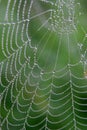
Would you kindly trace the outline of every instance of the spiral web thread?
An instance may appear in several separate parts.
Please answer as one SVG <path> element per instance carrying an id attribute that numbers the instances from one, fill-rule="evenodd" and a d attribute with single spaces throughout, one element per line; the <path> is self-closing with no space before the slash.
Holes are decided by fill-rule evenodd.
<path id="1" fill-rule="evenodd" d="M 80 6 L 80 4 L 75 2 L 75 0 L 38 0 L 13 0 L 15 1 L 9 0 L 5 3 L 1 0 L 0 3 L 1 12 L 2 12 L 0 19 L 0 90 L 1 122 L 1 130 L 15 130 L 13 129 L 21 130 L 78 130 L 87 129 L 87 67 L 86 69 L 87 61 L 86 59 L 87 55 L 87 50 L 86 46 L 87 36 L 86 32 L 83 26 L 79 25 L 79 21 L 75 18 L 82 14 L 76 15 L 76 7 Z M 77 34 L 82 33 L 81 39 Z"/>

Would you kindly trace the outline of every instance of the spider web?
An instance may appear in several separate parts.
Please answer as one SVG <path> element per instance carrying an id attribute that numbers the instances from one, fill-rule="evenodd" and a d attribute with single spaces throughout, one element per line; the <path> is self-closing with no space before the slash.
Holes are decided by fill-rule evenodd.
<path id="1" fill-rule="evenodd" d="M 85 27 L 82 22 L 81 24 L 79 21 L 85 15 L 80 12 L 80 4 L 74 0 L 21 0 L 17 1 L 17 0 L 12 1 L 12 0 L 5 1 L 5 2 L 1 0 L 0 7 L 0 70 L 0 104 L 1 114 L 0 112 L 1 120 L 1 130 L 12 130 L 16 129 L 19 130 L 83 130 L 87 129 L 87 66 L 87 46 L 86 48 L 87 35 Z"/>

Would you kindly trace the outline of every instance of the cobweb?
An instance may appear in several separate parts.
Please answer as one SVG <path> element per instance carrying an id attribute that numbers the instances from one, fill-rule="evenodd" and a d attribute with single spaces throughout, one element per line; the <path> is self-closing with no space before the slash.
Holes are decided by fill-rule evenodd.
<path id="1" fill-rule="evenodd" d="M 81 7 L 80 3 L 74 0 L 6 0 L 8 1 L 1 0 L 0 3 L 0 97 L 1 111 L 0 115 L 1 117 L 0 121 L 2 130 L 50 130 L 87 130 L 87 44 L 87 38 L 86 27 L 83 21 L 79 20 L 84 18 L 84 13 L 82 13 Z"/>

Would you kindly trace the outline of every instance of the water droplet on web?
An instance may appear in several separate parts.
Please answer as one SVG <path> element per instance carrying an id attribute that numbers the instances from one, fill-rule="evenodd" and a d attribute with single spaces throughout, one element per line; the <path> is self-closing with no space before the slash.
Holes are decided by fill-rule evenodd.
<path id="1" fill-rule="evenodd" d="M 83 44 L 82 43 L 78 43 L 78 45 L 81 51 Z"/>

